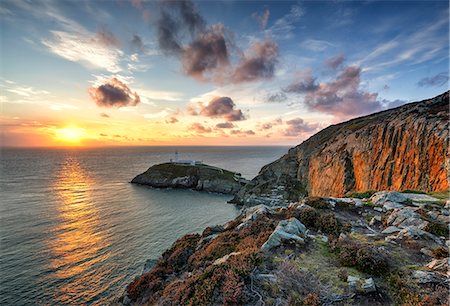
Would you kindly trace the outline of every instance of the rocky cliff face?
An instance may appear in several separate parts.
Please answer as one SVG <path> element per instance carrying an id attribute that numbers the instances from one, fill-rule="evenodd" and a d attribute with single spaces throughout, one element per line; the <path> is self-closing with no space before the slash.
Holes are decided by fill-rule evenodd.
<path id="1" fill-rule="evenodd" d="M 191 189 L 201 191 L 214 192 L 226 194 L 236 194 L 241 188 L 246 181 L 237 174 L 223 169 L 206 165 L 189 165 L 170 163 L 165 163 L 150 167 L 147 171 L 135 177 L 131 182 L 137 184 L 146 185 L 159 188 L 176 188 Z"/>
<path id="2" fill-rule="evenodd" d="M 439 191 L 448 190 L 449 186 L 447 175 L 449 168 L 448 150 L 449 142 L 449 91 L 435 98 L 405 105 L 400 107 L 359 118 L 326 128 L 292 149 L 280 159 L 264 167 L 254 179 L 236 195 L 234 202 L 249 205 L 264 203 L 274 205 L 285 204 L 304 196 L 340 196 L 353 191 L 358 192 L 372 190 L 402 190 Z"/>

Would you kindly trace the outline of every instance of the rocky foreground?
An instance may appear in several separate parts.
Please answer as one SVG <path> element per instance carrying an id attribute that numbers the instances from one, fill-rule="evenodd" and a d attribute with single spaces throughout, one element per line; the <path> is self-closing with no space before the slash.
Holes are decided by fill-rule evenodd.
<path id="1" fill-rule="evenodd" d="M 235 195 L 234 203 L 243 204 L 248 206 L 261 204 L 272 205 L 281 205 L 305 196 L 334 196 L 341 197 L 350 192 L 361 192 L 369 190 L 402 190 L 441 191 L 449 189 L 447 175 L 450 170 L 450 165 L 447 152 L 449 145 L 449 91 L 434 98 L 358 118 L 326 128 L 292 149 L 285 155 L 276 161 L 263 167 L 258 175 Z"/>
<path id="2" fill-rule="evenodd" d="M 186 235 L 174 243 L 149 270 L 134 280 L 115 304 L 132 305 L 374 305 L 447 305 L 449 278 L 449 202 L 447 193 L 437 194 L 439 198 L 417 193 L 380 192 L 373 194 L 355 194 L 361 198 L 306 198 L 299 202 L 290 203 L 288 207 L 271 207 L 260 205 L 244 209 L 240 216 L 222 226 L 209 227 L 200 234 Z"/>
<path id="3" fill-rule="evenodd" d="M 240 176 L 240 174 L 216 167 L 203 164 L 197 165 L 170 163 L 163 163 L 151 167 L 145 172 L 135 177 L 130 183 L 145 185 L 158 188 L 170 188 L 193 189 L 193 190 L 229 194 L 236 194 L 247 181 Z"/>

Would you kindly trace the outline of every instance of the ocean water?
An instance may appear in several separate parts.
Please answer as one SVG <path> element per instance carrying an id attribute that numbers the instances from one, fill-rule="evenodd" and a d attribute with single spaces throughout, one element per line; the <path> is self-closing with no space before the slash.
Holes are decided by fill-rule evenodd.
<path id="1" fill-rule="evenodd" d="M 84 149 L 77 148 L 63 149 L 1 149 L 0 157 L 0 305 L 65 305 L 84 304 L 103 305 L 122 292 L 125 287 L 136 275 L 141 274 L 146 259 L 155 259 L 177 239 L 184 234 L 202 231 L 206 226 L 224 223 L 238 215 L 240 209 L 225 202 L 232 197 L 185 190 L 161 190 L 128 184 L 134 176 L 144 171 L 153 164 L 168 161 L 177 148 L 180 153 L 180 158 L 201 160 L 209 164 L 240 172 L 246 178 L 253 178 L 262 166 L 276 159 L 287 152 L 287 147 L 122 147 L 118 148 Z"/>

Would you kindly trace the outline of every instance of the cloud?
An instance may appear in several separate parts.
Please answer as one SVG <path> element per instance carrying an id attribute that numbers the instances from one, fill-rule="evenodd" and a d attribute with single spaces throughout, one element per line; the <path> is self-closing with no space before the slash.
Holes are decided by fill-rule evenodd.
<path id="1" fill-rule="evenodd" d="M 246 119 L 241 109 L 235 109 L 236 105 L 232 99 L 228 97 L 215 97 L 210 101 L 206 105 L 202 103 L 197 103 L 188 107 L 188 113 L 192 115 L 198 115 L 208 117 L 225 119 L 227 121 L 240 121 Z"/>
<path id="2" fill-rule="evenodd" d="M 290 10 L 289 13 L 278 19 L 274 23 L 270 28 L 266 30 L 266 34 L 270 36 L 274 37 L 278 39 L 292 39 L 295 28 L 295 22 L 296 24 L 304 13 L 300 6 L 296 5 L 293 5 Z"/>
<path id="3" fill-rule="evenodd" d="M 89 88 L 89 93 L 92 99 L 98 106 L 103 107 L 116 107 L 118 108 L 126 106 L 134 106 L 140 103 L 140 99 L 139 95 L 135 92 L 133 93 L 127 85 L 116 78 L 114 77 L 105 83 L 97 87 L 93 86 L 94 87 Z"/>
<path id="4" fill-rule="evenodd" d="M 105 33 L 93 35 L 88 33 L 72 33 L 61 31 L 51 31 L 53 36 L 52 39 L 44 40 L 41 42 L 51 50 L 54 53 L 70 61 L 82 63 L 106 70 L 113 73 L 116 73 L 122 70 L 119 64 L 123 53 L 122 51 L 109 45 L 111 42 Z"/>
<path id="5" fill-rule="evenodd" d="M 303 119 L 299 118 L 297 118 L 290 120 L 286 121 L 287 128 L 283 131 L 283 136 L 294 137 L 300 136 L 314 132 L 319 128 L 319 124 L 312 124 L 306 123 Z"/>
<path id="6" fill-rule="evenodd" d="M 361 68 L 357 66 L 347 66 L 334 79 L 326 83 L 321 83 L 318 88 L 306 94 L 304 98 L 305 104 L 310 108 L 317 111 L 331 114 L 340 117 L 345 117 L 370 113 L 382 109 L 381 103 L 377 99 L 379 94 L 364 91 L 359 88 L 360 80 Z"/>
<path id="7" fill-rule="evenodd" d="M 198 12 L 194 4 L 190 0 L 182 1 L 162 1 L 160 17 L 156 23 L 158 46 L 164 54 L 177 57 L 181 61 L 183 73 L 200 81 L 220 83 L 218 84 L 247 82 L 273 77 L 278 55 L 278 47 L 276 43 L 270 40 L 255 43 L 243 53 L 236 45 L 233 39 L 233 33 L 226 31 L 224 25 L 220 23 L 208 26 L 205 20 Z M 229 61 L 234 49 L 241 57 L 236 66 Z"/>
<path id="8" fill-rule="evenodd" d="M 308 72 L 298 74 L 297 77 L 298 79 L 293 82 L 283 89 L 284 92 L 289 93 L 298 93 L 298 94 L 314 92 L 315 91 L 319 88 L 319 84 L 316 83 L 316 79 L 313 77 L 310 71 L 306 71 Z"/>
<path id="9" fill-rule="evenodd" d="M 264 100 L 269 103 L 277 103 L 286 101 L 288 99 L 287 95 L 283 92 L 279 92 L 275 93 L 271 93 L 267 94 Z"/>
<path id="10" fill-rule="evenodd" d="M 263 42 L 255 42 L 247 51 L 236 68 L 232 77 L 232 82 L 237 83 L 248 81 L 254 81 L 260 79 L 269 79 L 273 77 L 275 72 L 275 67 L 278 62 L 278 46 L 273 40 L 267 40 Z"/>
<path id="11" fill-rule="evenodd" d="M 258 124 L 258 126 L 257 126 L 259 131 L 271 130 L 274 126 L 278 126 L 282 124 L 283 122 L 281 118 L 276 118 L 278 119 L 272 120 L 273 121 Z"/>
<path id="12" fill-rule="evenodd" d="M 237 130 L 231 130 L 230 133 L 232 135 L 244 136 L 251 135 L 255 135 L 256 133 L 252 130 L 241 130 L 235 129 Z"/>
<path id="13" fill-rule="evenodd" d="M 322 52 L 326 50 L 328 48 L 334 46 L 332 43 L 322 40 L 308 39 L 307 39 L 300 44 L 300 46 L 311 51 L 318 52 Z"/>
<path id="14" fill-rule="evenodd" d="M 110 118 L 110 116 L 109 115 L 105 113 L 101 113 L 100 116 L 106 118 Z"/>
<path id="15" fill-rule="evenodd" d="M 252 14 L 252 17 L 257 20 L 257 21 L 259 25 L 262 30 L 266 28 L 269 19 L 270 13 L 271 12 L 267 9 L 265 9 L 264 13 L 263 13 L 260 15 L 256 12 Z"/>
<path id="16" fill-rule="evenodd" d="M 444 72 L 443 72 L 431 77 L 424 77 L 416 84 L 420 87 L 439 87 L 444 85 L 448 83 L 449 77 L 448 73 Z"/>
<path id="17" fill-rule="evenodd" d="M 223 122 L 225 123 L 220 123 L 216 124 L 216 128 L 223 129 L 228 129 L 233 128 L 236 126 L 233 123 L 229 122 Z"/>
<path id="18" fill-rule="evenodd" d="M 134 33 L 130 43 L 133 51 L 135 52 L 142 53 L 144 50 L 144 44 L 142 39 L 139 35 L 135 34 Z"/>
<path id="19" fill-rule="evenodd" d="M 167 120 L 165 120 L 165 123 L 169 124 L 173 124 L 179 122 L 179 120 L 175 117 L 171 117 Z"/>
<path id="20" fill-rule="evenodd" d="M 94 38 L 94 42 L 96 41 L 99 43 L 105 45 L 103 46 L 115 47 L 119 47 L 121 44 L 119 40 L 115 36 L 113 33 L 107 30 L 103 29 L 104 30 L 101 30 L 96 33 L 96 37 Z"/>
<path id="21" fill-rule="evenodd" d="M 336 69 L 340 66 L 342 65 L 345 60 L 345 56 L 342 54 L 338 54 L 338 55 L 325 61 L 325 65 L 330 68 L 332 69 Z"/>
<path id="22" fill-rule="evenodd" d="M 189 130 L 195 131 L 197 133 L 211 133 L 212 131 L 213 130 L 209 127 L 206 127 L 199 123 L 194 123 L 189 126 Z"/>
<path id="23" fill-rule="evenodd" d="M 209 73 L 220 72 L 224 69 L 229 66 L 229 56 L 224 34 L 224 29 L 222 24 L 216 24 L 207 31 L 200 33 L 188 46 L 184 48 L 181 58 L 183 66 L 184 72 L 188 75 L 200 80 L 207 80 L 210 78 L 204 74 Z"/>

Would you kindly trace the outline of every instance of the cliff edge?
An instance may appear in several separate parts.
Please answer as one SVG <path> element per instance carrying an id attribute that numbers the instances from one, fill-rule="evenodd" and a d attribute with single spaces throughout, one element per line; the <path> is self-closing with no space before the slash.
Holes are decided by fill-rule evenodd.
<path id="1" fill-rule="evenodd" d="M 219 168 L 203 164 L 191 165 L 187 164 L 167 163 L 163 163 L 151 167 L 145 172 L 132 179 L 131 183 L 145 185 L 158 188 L 178 188 L 227 194 L 236 194 L 247 181 L 240 176 L 240 174 Z"/>
<path id="2" fill-rule="evenodd" d="M 290 149 L 288 153 L 274 162 L 263 167 L 260 172 L 252 181 L 239 191 L 233 200 L 234 203 L 249 205 L 265 204 L 270 205 L 285 205 L 306 196 L 333 196 L 340 197 L 351 192 L 360 192 L 372 190 L 415 190 L 428 192 L 449 190 L 447 175 L 449 168 L 449 162 L 447 150 L 449 145 L 449 91 L 434 98 L 404 105 L 393 109 L 358 118 L 339 124 L 330 126 L 314 135 L 296 147 Z"/>

